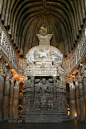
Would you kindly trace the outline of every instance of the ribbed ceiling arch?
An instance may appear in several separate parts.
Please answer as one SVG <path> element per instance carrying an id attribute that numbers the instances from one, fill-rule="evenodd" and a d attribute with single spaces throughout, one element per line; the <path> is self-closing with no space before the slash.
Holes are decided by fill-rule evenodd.
<path id="1" fill-rule="evenodd" d="M 38 40 L 36 36 L 37 33 L 39 33 L 39 28 L 44 24 L 46 25 L 48 29 L 48 33 L 52 33 L 53 35 L 53 37 L 50 44 L 60 49 L 63 54 L 68 54 L 73 47 L 76 42 L 77 36 L 78 35 L 80 35 L 81 30 L 84 23 L 84 19 L 86 18 L 85 13 L 85 0 L 23 0 L 25 1 L 19 0 L 1 0 L 1 3 L 0 14 L 2 22 L 10 35 L 11 35 L 12 42 L 18 47 L 15 48 L 19 49 L 19 52 L 25 56 L 29 49 L 34 46 L 38 45 Z"/>

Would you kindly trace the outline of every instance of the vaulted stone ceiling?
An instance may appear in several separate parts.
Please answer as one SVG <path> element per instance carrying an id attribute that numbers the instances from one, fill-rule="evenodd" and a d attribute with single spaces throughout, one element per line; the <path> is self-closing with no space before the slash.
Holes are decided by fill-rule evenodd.
<path id="1" fill-rule="evenodd" d="M 85 16 L 85 0 L 0 0 L 1 1 L 0 14 L 1 20 L 7 30 L 10 35 L 12 42 L 16 47 L 17 50 L 18 48 L 19 53 L 24 55 L 24 58 L 29 49 L 33 47 L 34 46 L 38 45 L 38 40 L 36 36 L 37 33 L 39 33 L 39 28 L 44 24 L 46 27 L 47 25 L 48 33 L 53 33 L 53 37 L 51 41 L 51 45 L 55 46 L 55 47 L 59 48 L 64 55 L 69 53 L 77 42 L 81 32 L 82 27 L 83 27 Z"/>

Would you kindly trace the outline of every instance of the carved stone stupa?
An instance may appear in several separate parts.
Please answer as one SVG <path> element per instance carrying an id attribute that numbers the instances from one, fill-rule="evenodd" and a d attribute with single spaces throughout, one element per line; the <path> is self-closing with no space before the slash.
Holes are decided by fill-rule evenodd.
<path id="1" fill-rule="evenodd" d="M 39 34 L 37 34 L 37 36 L 39 40 L 39 45 L 34 47 L 31 49 L 29 51 L 26 56 L 27 60 L 27 66 L 24 73 L 25 75 L 24 81 L 23 96 L 24 96 L 23 101 L 23 105 L 22 120 L 25 120 L 26 123 L 37 123 L 56 122 L 60 122 L 64 120 L 67 120 L 67 110 L 66 93 L 66 89 L 64 75 L 64 71 L 62 67 L 61 68 L 62 62 L 63 54 L 56 48 L 50 45 L 50 41 L 52 37 L 52 34 L 47 34 L 47 27 L 46 29 L 43 25 L 40 29 Z"/>

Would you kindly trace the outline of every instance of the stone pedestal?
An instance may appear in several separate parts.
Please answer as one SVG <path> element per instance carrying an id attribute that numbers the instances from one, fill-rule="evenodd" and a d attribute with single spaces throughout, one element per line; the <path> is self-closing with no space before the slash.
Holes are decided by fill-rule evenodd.
<path id="1" fill-rule="evenodd" d="M 24 84 L 23 95 L 24 99 L 23 97 L 23 105 L 22 120 L 23 120 L 27 123 L 40 123 L 57 122 L 61 122 L 65 120 L 68 120 L 67 111 L 65 104 L 66 104 L 66 95 L 64 91 L 64 90 L 61 89 L 61 87 L 57 88 L 58 82 L 55 81 L 57 80 L 50 79 L 52 80 L 49 84 L 49 79 L 48 81 L 45 77 L 45 80 L 42 76 L 41 78 L 41 80 L 39 76 L 39 79 L 36 79 L 32 80 L 31 78 L 29 81 L 28 79 L 26 84 Z M 34 81 L 34 93 L 33 91 L 33 87 L 32 89 L 33 83 Z M 59 98 L 57 97 L 58 95 L 59 97 Z"/>
<path id="2" fill-rule="evenodd" d="M 26 117 L 25 115 L 26 120 L 25 118 L 25 123 L 57 123 L 68 120 L 67 113 L 68 112 L 60 112 L 58 113 L 53 111 L 51 112 L 30 112 Z"/>
<path id="3" fill-rule="evenodd" d="M 50 45 L 50 40 L 52 36 L 52 34 L 47 34 L 47 29 L 42 26 L 40 29 L 39 34 L 37 34 L 37 36 L 39 40 L 39 45 L 32 48 L 26 55 L 28 65 L 26 66 L 24 73 L 25 77 L 24 81 L 25 80 L 23 92 L 23 105 L 22 120 L 25 120 L 26 123 L 40 123 L 57 122 L 61 122 L 64 120 L 68 120 L 67 114 L 67 110 L 65 107 L 65 102 L 63 102 L 66 98 L 65 92 L 65 88 L 66 86 L 63 87 L 63 82 L 65 82 L 64 75 L 64 71 L 61 65 L 62 65 L 62 60 L 63 56 L 59 49 L 56 48 Z M 28 78 L 30 78 L 31 76 L 31 79 Z M 27 77 L 28 79 L 26 80 Z"/>

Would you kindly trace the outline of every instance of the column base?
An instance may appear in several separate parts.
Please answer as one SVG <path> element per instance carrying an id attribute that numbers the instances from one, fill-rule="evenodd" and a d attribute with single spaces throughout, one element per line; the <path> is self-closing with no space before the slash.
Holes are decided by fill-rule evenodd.
<path id="1" fill-rule="evenodd" d="M 79 117 L 77 117 L 76 120 L 79 120 Z"/>
<path id="2" fill-rule="evenodd" d="M 10 119 L 9 118 L 8 123 L 22 123 L 22 120 L 13 119 L 15 120 L 11 119 Z"/>

